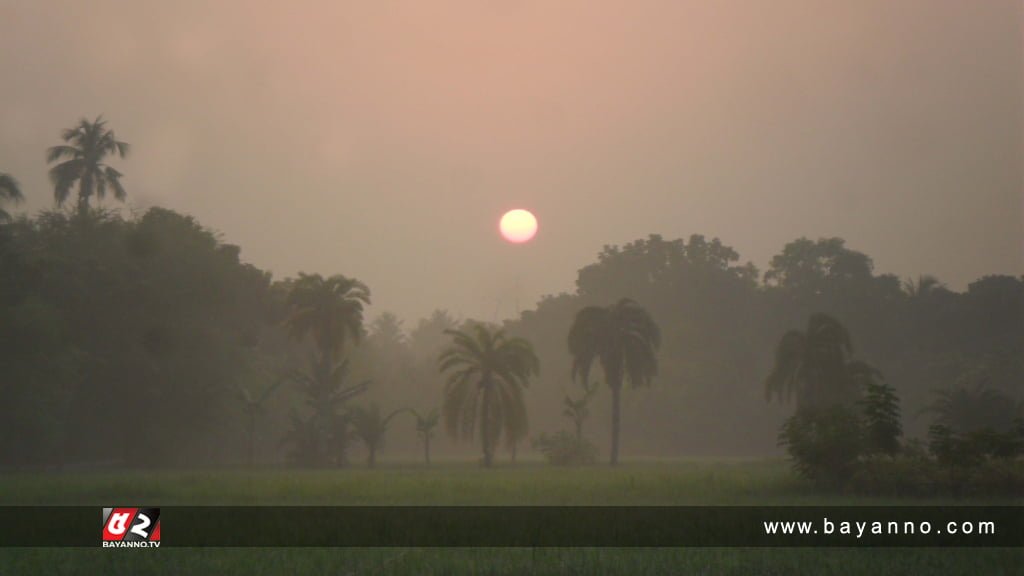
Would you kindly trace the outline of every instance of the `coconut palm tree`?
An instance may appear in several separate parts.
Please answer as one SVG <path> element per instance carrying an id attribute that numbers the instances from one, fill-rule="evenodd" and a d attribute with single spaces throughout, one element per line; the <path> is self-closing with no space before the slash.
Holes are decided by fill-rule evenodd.
<path id="1" fill-rule="evenodd" d="M 945 285 L 935 277 L 930 275 L 920 275 L 916 280 L 909 278 L 903 281 L 901 286 L 906 295 L 911 298 L 917 300 L 924 298 L 938 291 L 946 290 Z"/>
<path id="2" fill-rule="evenodd" d="M 836 319 L 825 314 L 817 313 L 810 317 L 805 331 L 792 330 L 782 335 L 776 350 L 774 367 L 765 382 L 766 398 L 787 401 L 795 397 L 799 408 L 821 408 L 856 400 L 867 382 L 873 381 L 878 375 L 877 370 L 862 362 L 849 360 L 853 344 L 848 330 Z"/>
<path id="3" fill-rule="evenodd" d="M 386 432 L 391 421 L 395 417 L 409 409 L 398 409 L 383 417 L 379 404 L 371 403 L 369 407 L 355 406 L 349 410 L 349 416 L 355 433 L 365 444 L 368 450 L 367 466 L 372 469 L 375 465 L 377 452 L 383 445 Z"/>
<path id="4" fill-rule="evenodd" d="M 444 331 L 452 338 L 452 345 L 439 355 L 438 364 L 440 372 L 448 374 L 442 409 L 442 415 L 447 432 L 454 437 L 471 438 L 479 425 L 483 454 L 483 466 L 492 466 L 495 447 L 503 432 L 513 439 L 523 438 L 527 427 L 527 417 L 522 395 L 531 378 L 539 375 L 539 361 L 529 342 L 521 338 L 507 336 L 503 330 L 476 324 L 472 329 Z"/>
<path id="5" fill-rule="evenodd" d="M 290 335 L 298 341 L 311 334 L 318 350 L 330 366 L 341 353 L 348 340 L 358 343 L 363 333 L 363 307 L 371 302 L 369 288 L 360 281 L 340 275 L 324 278 L 318 274 L 300 274 L 288 297 L 288 303 L 293 309 L 286 322 Z"/>
<path id="6" fill-rule="evenodd" d="M 129 153 L 129 144 L 117 140 L 113 131 L 106 126 L 106 121 L 100 116 L 91 122 L 84 118 L 73 128 L 63 130 L 62 139 L 66 143 L 49 148 L 46 157 L 48 163 L 60 162 L 51 168 L 49 174 L 54 187 L 54 196 L 58 205 L 63 205 L 68 198 L 73 187 L 78 185 L 78 207 L 81 212 L 87 211 L 92 197 L 104 198 L 108 188 L 117 200 L 124 201 L 126 193 L 120 181 L 122 174 L 112 167 L 103 163 L 106 157 L 113 154 L 123 158 Z"/>
<path id="7" fill-rule="evenodd" d="M 634 301 L 625 298 L 607 307 L 589 306 L 578 312 L 569 333 L 568 340 L 569 351 L 573 358 L 572 375 L 584 382 L 589 382 L 591 367 L 595 360 L 599 362 L 612 395 L 612 441 L 610 465 L 617 466 L 619 455 L 620 415 L 620 402 L 623 383 L 627 378 L 633 387 L 648 385 L 657 372 L 656 352 L 660 344 L 660 330 L 647 311 Z"/>
<path id="8" fill-rule="evenodd" d="M 0 172 L 0 222 L 4 222 L 10 220 L 10 214 L 3 209 L 2 205 L 8 202 L 17 203 L 23 201 L 23 196 L 19 184 L 15 178 L 9 174 Z"/>
<path id="9" fill-rule="evenodd" d="M 414 410 L 411 411 L 416 419 L 416 430 L 419 437 L 423 440 L 425 461 L 426 465 L 430 466 L 430 443 L 434 434 L 434 429 L 438 424 L 440 415 L 438 410 L 435 408 L 430 410 L 426 415 L 422 415 Z"/>

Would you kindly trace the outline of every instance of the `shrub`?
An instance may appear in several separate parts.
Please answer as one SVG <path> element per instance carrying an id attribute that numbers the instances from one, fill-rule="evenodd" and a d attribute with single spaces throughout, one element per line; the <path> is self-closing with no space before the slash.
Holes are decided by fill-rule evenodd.
<path id="1" fill-rule="evenodd" d="M 593 463 L 597 455 L 597 449 L 593 444 L 566 431 L 562 430 L 553 435 L 542 434 L 532 442 L 533 448 L 543 453 L 548 462 L 555 465 L 576 465 Z"/>
<path id="2" fill-rule="evenodd" d="M 862 448 L 862 433 L 859 415 L 848 406 L 838 405 L 830 408 L 818 409 L 801 408 L 783 424 L 778 441 L 780 446 L 784 446 L 792 460 L 794 468 L 800 475 L 823 484 L 838 485 L 853 472 Z"/>
<path id="3" fill-rule="evenodd" d="M 900 445 L 899 438 L 902 434 L 900 407 L 898 398 L 893 387 L 883 382 L 870 381 L 865 384 L 865 394 L 859 405 L 862 411 L 864 420 L 864 452 L 870 454 L 883 454 L 894 455 L 900 451 Z"/>

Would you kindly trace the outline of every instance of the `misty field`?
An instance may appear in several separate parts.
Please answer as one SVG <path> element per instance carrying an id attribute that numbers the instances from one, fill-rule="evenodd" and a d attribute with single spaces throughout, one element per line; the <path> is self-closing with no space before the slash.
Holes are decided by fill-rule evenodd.
<path id="1" fill-rule="evenodd" d="M 821 493 L 793 475 L 784 461 L 669 461 L 630 463 L 614 469 L 603 466 L 556 468 L 530 462 L 484 470 L 474 463 L 446 463 L 431 467 L 397 464 L 376 469 L 297 471 L 271 469 L 252 471 L 196 471 L 74 472 L 54 474 L 11 474 L 0 477 L 0 504 L 107 505 L 126 502 L 162 506 L 191 504 L 290 505 L 478 504 L 595 505 L 786 505 L 929 504 L 941 501 L 929 499 L 892 500 Z M 124 554 L 98 549 L 10 549 L 0 551 L 0 573 L 131 574 L 235 573 L 245 574 L 310 573 L 348 574 L 524 574 L 866 574 L 933 573 L 1019 574 L 1021 551 L 1017 549 L 661 549 L 176 549 Z M 952 504 L 992 503 L 997 501 L 948 500 Z"/>
<path id="2" fill-rule="evenodd" d="M 0 476 L 0 505 L 105 505 L 128 502 L 157 506 L 192 505 L 678 505 L 863 505 L 961 503 L 1006 503 L 1007 499 L 962 500 L 925 498 L 912 500 L 823 493 L 793 474 L 786 462 L 779 460 L 735 461 L 693 461 L 634 462 L 613 469 L 603 465 L 559 468 L 531 461 L 487 470 L 472 462 L 444 463 L 430 467 L 411 464 L 395 464 L 374 469 L 316 470 L 291 470 L 283 469 L 186 471 L 164 470 L 121 472 L 74 472 L 51 474 L 24 473 Z"/>

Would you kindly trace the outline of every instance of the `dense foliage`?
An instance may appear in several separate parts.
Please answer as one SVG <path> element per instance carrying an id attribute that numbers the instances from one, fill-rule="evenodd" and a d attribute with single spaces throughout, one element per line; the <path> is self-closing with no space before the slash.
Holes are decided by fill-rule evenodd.
<path id="1" fill-rule="evenodd" d="M 955 471 L 1019 455 L 1024 371 L 1024 280 L 1010 276 L 986 276 L 957 293 L 927 275 L 912 281 L 874 272 L 871 258 L 847 247 L 841 238 L 798 239 L 783 246 L 763 274 L 722 241 L 697 235 L 671 241 L 658 235 L 601 250 L 595 262 L 580 268 L 574 292 L 549 296 L 499 329 L 437 311 L 407 331 L 398 317 L 378 312 L 364 324 L 371 289 L 352 277 L 311 274 L 280 280 L 240 259 L 240 250 L 188 216 L 157 207 L 128 217 L 93 205 L 106 194 L 124 200 L 121 173 L 106 161 L 125 157 L 129 147 L 99 118 L 81 121 L 61 134 L 61 142 L 47 152 L 56 204 L 75 198 L 74 208 L 10 217 L 23 192 L 13 175 L 0 175 L 0 466 L 174 466 L 291 461 L 300 466 L 345 465 L 350 449 L 363 449 L 372 463 L 384 435 L 375 404 L 423 410 L 429 415 L 397 420 L 388 448 L 431 457 L 433 430 L 440 420 L 457 437 L 479 431 L 485 462 L 493 461 L 501 437 L 511 450 L 532 434 L 539 449 L 559 438 L 618 459 L 619 443 L 631 455 L 747 455 L 774 452 L 773 433 L 794 409 L 784 404 L 765 404 L 760 394 L 797 400 L 798 413 L 783 432 L 838 474 L 846 461 L 819 449 L 845 425 L 856 426 L 860 460 L 903 457 L 900 435 L 929 439 L 931 461 Z M 563 415 L 572 419 L 575 433 L 548 435 Z M 589 379 L 592 364 L 598 364 L 605 383 L 598 394 Z M 817 412 L 836 405 L 851 414 L 824 421 Z M 583 421 L 592 420 L 595 446 L 583 437 Z M 449 455 L 469 448 L 443 443 L 435 448 Z M 367 397 L 363 409 L 349 404 L 357 396 Z M 568 392 L 582 383 L 583 398 Z M 851 334 L 857 334 L 856 362 Z"/>

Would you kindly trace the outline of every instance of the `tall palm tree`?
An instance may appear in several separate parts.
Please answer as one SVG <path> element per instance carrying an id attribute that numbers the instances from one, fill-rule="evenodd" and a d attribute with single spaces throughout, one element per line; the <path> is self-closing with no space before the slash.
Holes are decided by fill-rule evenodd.
<path id="1" fill-rule="evenodd" d="M 364 443 L 368 450 L 367 466 L 372 469 L 375 465 L 377 452 L 383 445 L 386 432 L 391 421 L 394 417 L 408 410 L 404 409 L 395 410 L 383 417 L 379 404 L 371 403 L 369 407 L 355 406 L 350 409 L 349 414 L 355 433 Z"/>
<path id="2" fill-rule="evenodd" d="M 614 466 L 618 464 L 621 411 L 620 404 L 623 383 L 628 378 L 632 386 L 647 386 L 658 371 L 656 352 L 660 345 L 660 330 L 647 311 L 634 301 L 624 298 L 607 307 L 589 306 L 578 312 L 569 333 L 568 340 L 569 351 L 573 358 L 572 375 L 585 383 L 589 381 L 591 367 L 595 360 L 599 362 L 612 396 L 612 442 L 610 464 Z"/>
<path id="3" fill-rule="evenodd" d="M 339 356 L 348 340 L 358 343 L 362 335 L 364 305 L 370 304 L 370 293 L 368 287 L 360 281 L 340 275 L 324 278 L 318 274 L 300 274 L 288 297 L 292 312 L 286 321 L 291 336 L 298 340 L 304 339 L 307 334 L 311 334 L 322 357 L 328 360 L 328 364 L 333 364 L 333 360 Z"/>
<path id="4" fill-rule="evenodd" d="M 849 332 L 837 319 L 823 313 L 815 313 L 810 317 L 805 331 L 791 330 L 783 335 L 776 349 L 774 365 L 765 383 L 766 397 L 769 401 L 774 397 L 786 402 L 796 396 L 798 408 L 822 408 L 855 400 L 866 381 L 871 381 L 878 375 L 877 370 L 862 362 L 849 360 L 853 345 Z"/>
<path id="5" fill-rule="evenodd" d="M 23 196 L 19 184 L 15 178 L 9 174 L 0 172 L 0 222 L 4 222 L 10 220 L 10 214 L 3 209 L 2 205 L 7 202 L 17 203 L 23 201 Z"/>
<path id="6" fill-rule="evenodd" d="M 68 198 L 73 187 L 78 185 L 78 207 L 83 212 L 88 211 L 90 199 L 95 195 L 102 200 L 109 188 L 117 200 L 124 201 L 126 193 L 120 181 L 122 174 L 112 167 L 104 163 L 106 156 L 114 154 L 124 159 L 130 148 L 128 144 L 117 140 L 113 131 L 107 127 L 101 115 L 92 122 L 84 118 L 73 128 L 62 131 L 63 144 L 52 147 L 47 151 L 46 159 L 48 163 L 60 162 L 51 168 L 49 174 L 54 187 L 54 196 L 58 205 L 63 205 Z"/>
<path id="7" fill-rule="evenodd" d="M 423 441 L 425 462 L 428 467 L 430 464 L 430 443 L 434 435 L 434 429 L 438 424 L 440 415 L 438 410 L 435 408 L 430 410 L 426 415 L 422 415 L 413 409 L 412 413 L 416 419 L 416 430 L 418 435 Z"/>
<path id="8" fill-rule="evenodd" d="M 438 364 L 440 372 L 448 374 L 442 411 L 445 427 L 450 435 L 471 438 L 478 424 L 484 455 L 483 466 L 492 466 L 495 447 L 503 432 L 513 439 L 523 438 L 527 428 L 527 417 L 521 391 L 529 385 L 530 379 L 539 374 L 539 361 L 528 341 L 517 337 L 509 337 L 500 329 L 493 330 L 483 325 L 476 325 L 470 330 L 445 330 L 452 339 L 452 345 L 439 355 Z"/>

